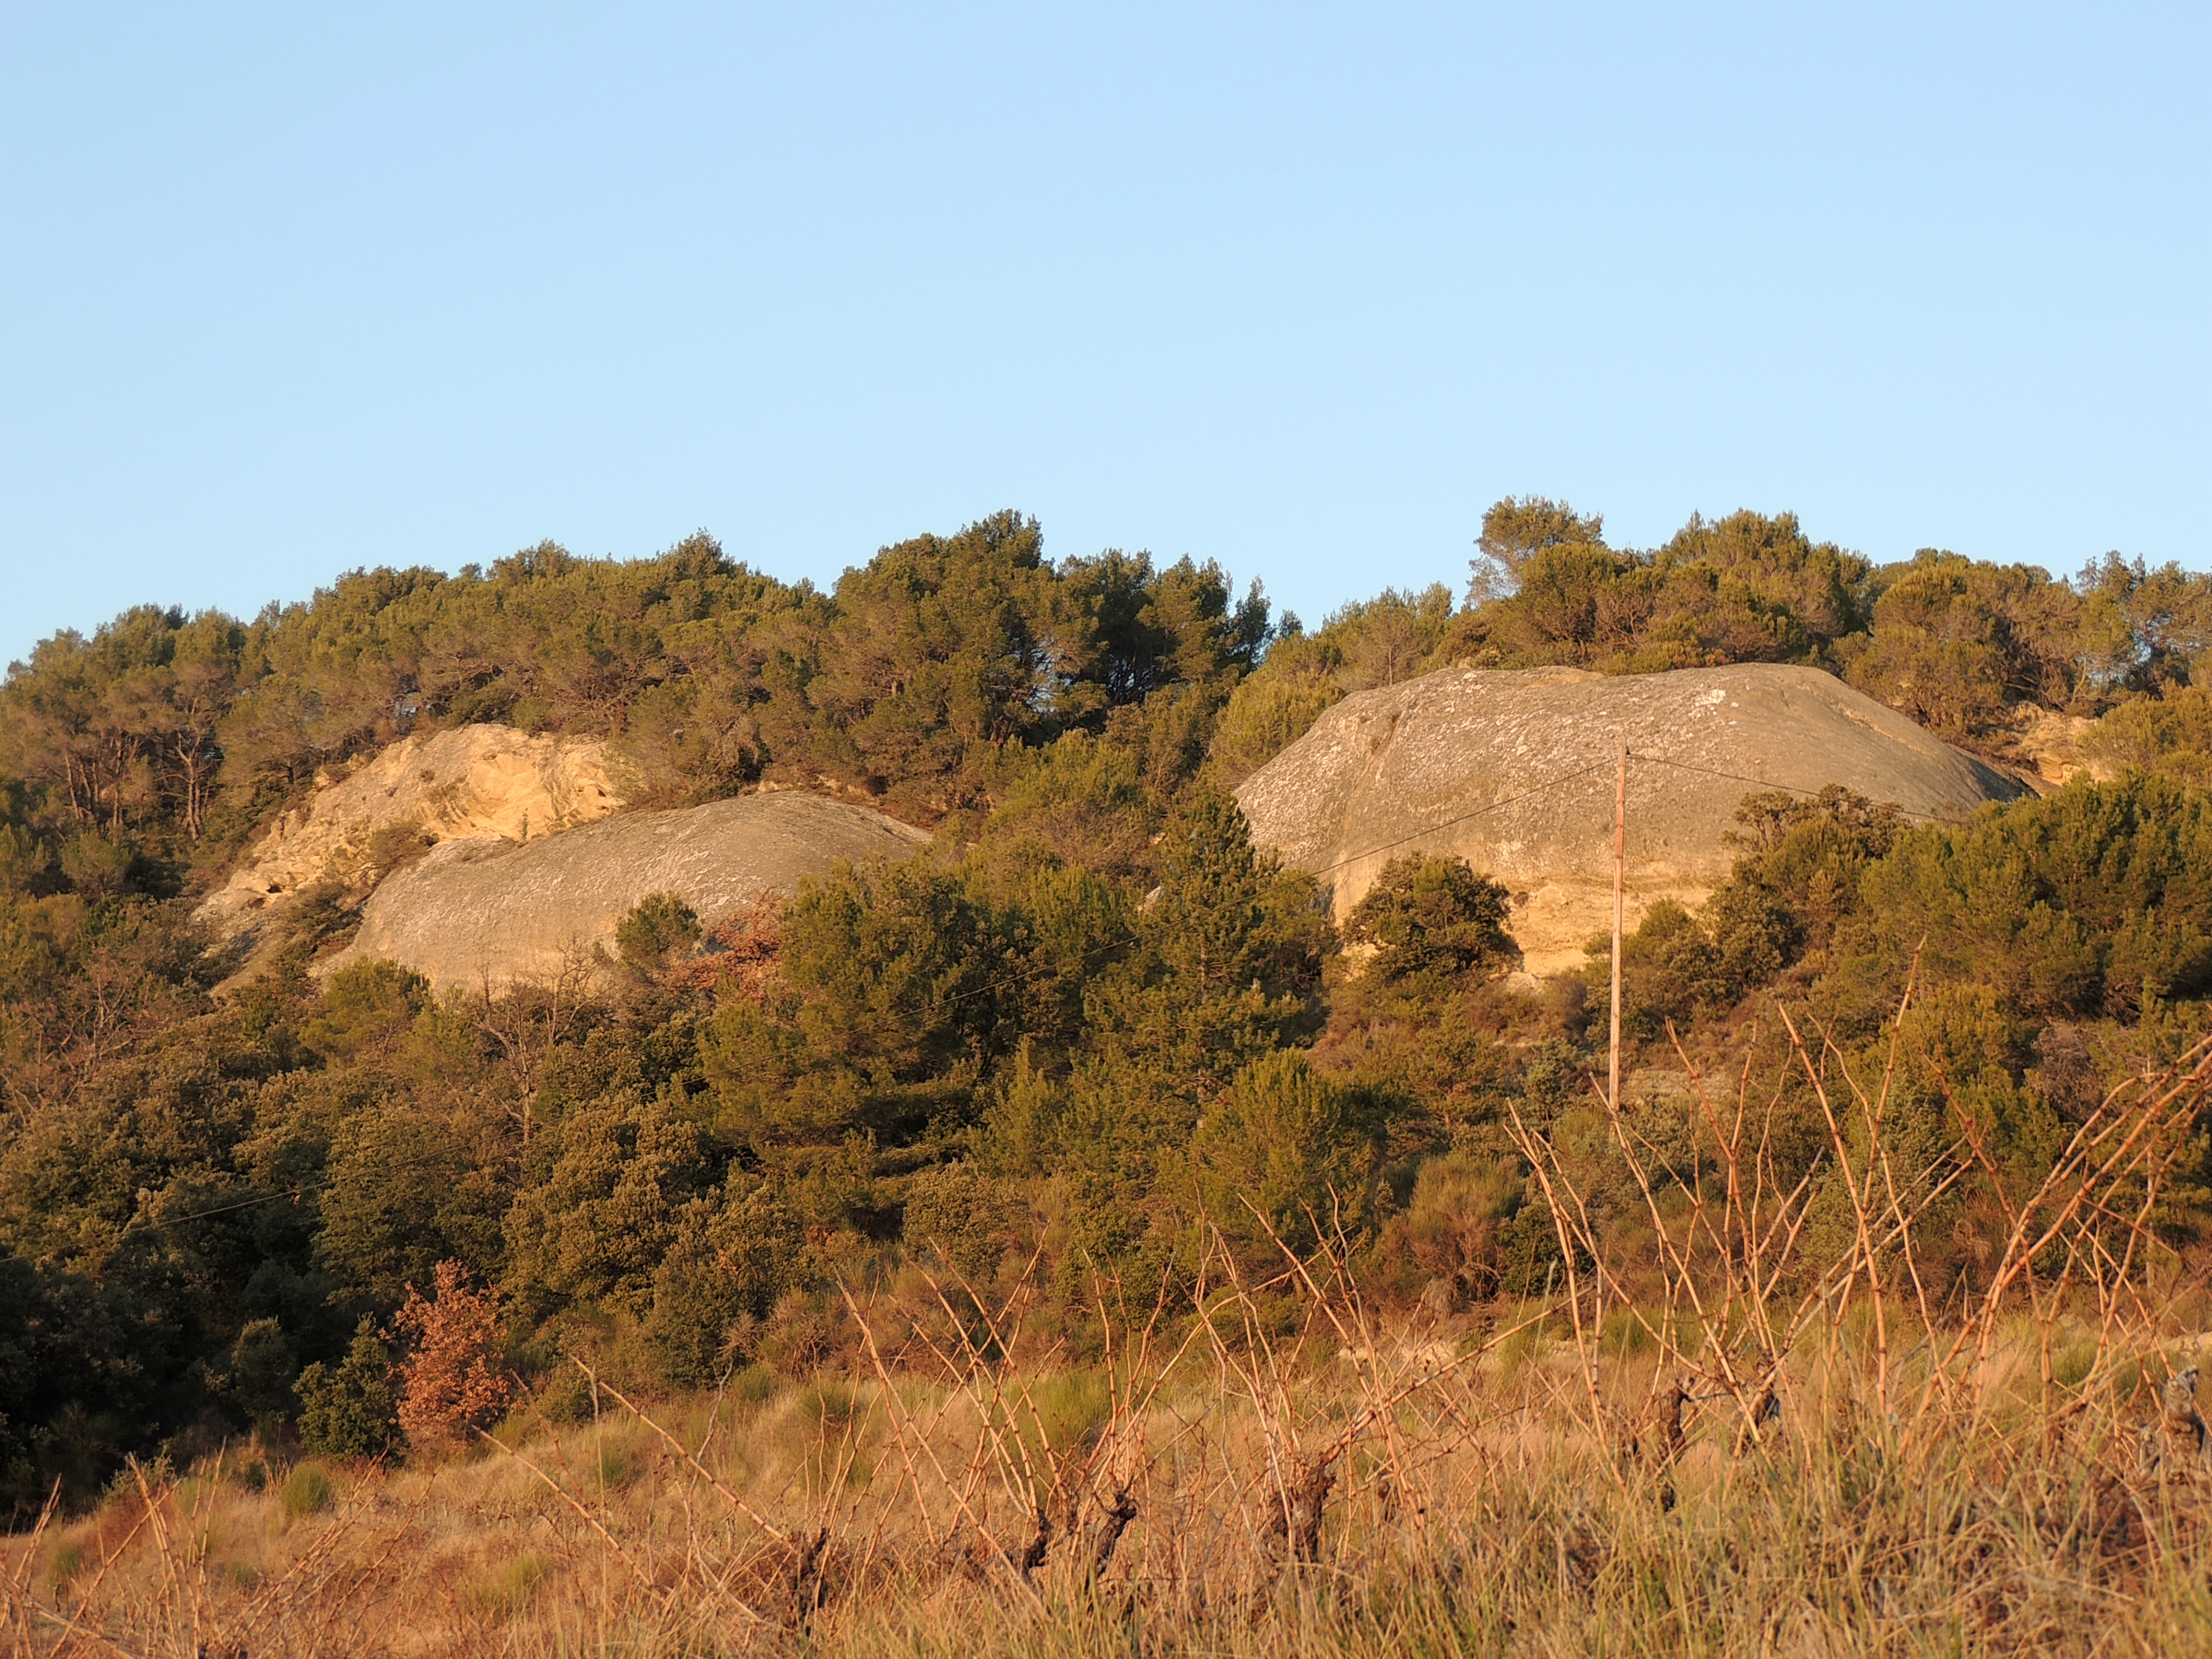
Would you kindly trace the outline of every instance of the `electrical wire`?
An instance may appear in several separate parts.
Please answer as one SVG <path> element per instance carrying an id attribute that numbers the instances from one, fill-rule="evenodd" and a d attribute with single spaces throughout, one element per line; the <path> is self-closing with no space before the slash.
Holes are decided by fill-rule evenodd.
<path id="1" fill-rule="evenodd" d="M 1424 839 L 1441 830 L 1522 802 L 1609 765 L 1611 762 L 1601 762 L 1563 773 L 1519 793 L 1441 821 L 1408 836 L 1371 846 L 1307 873 L 1319 877 L 1376 854 Z M 933 1006 L 942 1007 L 964 1002 L 1006 988 L 1064 973 L 1067 968 L 1101 954 L 1139 942 L 1138 934 L 1132 933 L 1099 943 L 1070 958 L 973 987 L 945 997 Z"/>
<path id="2" fill-rule="evenodd" d="M 1371 846 L 1306 873 L 1319 877 L 1352 863 L 1434 835 L 1441 830 L 1522 802 L 1610 765 L 1610 762 L 1601 762 L 1562 774 L 1519 793 L 1448 818 L 1408 836 Z M 1063 972 L 1066 966 L 1138 941 L 1138 934 L 1131 934 L 1093 946 L 1065 963 L 1037 969 L 963 991 L 938 1006 L 965 1000 L 996 990 Z"/>
<path id="3" fill-rule="evenodd" d="M 118 1243 L 134 1231 L 152 1231 L 287 1199 L 296 1199 L 307 1194 L 322 1190 L 322 1184 L 317 1184 L 261 1196 L 181 1216 L 166 1217 L 155 1221 L 143 1221 L 139 1216 L 131 1217 L 117 1236 Z"/>
<path id="4" fill-rule="evenodd" d="M 1608 768 L 1614 761 L 1599 761 L 1559 775 L 1520 793 L 1446 818 L 1413 833 L 1363 848 L 1307 872 L 1319 878 L 1382 853 L 1429 838 L 1443 830 L 1499 811 Z M 1132 933 L 1093 945 L 1073 957 L 968 988 L 939 1000 L 933 1006 L 955 1006 L 1029 982 L 1064 974 L 1071 966 L 1139 942 L 1139 935 Z M 1818 796 L 1820 791 L 1724 771 L 1630 750 L 1626 757 L 1631 763 L 1649 763 L 1809 798 Z M 321 1188 L 305 1187 L 179 1217 L 141 1224 L 137 1217 L 126 1224 L 118 1239 L 134 1230 L 155 1231 L 304 1194 Z M 1940 822 L 1938 816 L 1892 805 L 1893 809 L 1906 817 Z M 744 1081 L 767 1077 L 775 1068 L 764 1068 Z"/>
<path id="5" fill-rule="evenodd" d="M 1490 803 L 1429 826 L 1409 836 L 1367 848 L 1308 873 L 1319 877 L 1358 860 L 1429 836 L 1443 830 L 1502 810 L 1606 768 L 1612 763 L 1601 761 L 1561 774 L 1513 796 Z M 1139 942 L 1134 933 L 1094 945 L 1070 958 L 973 987 L 933 1001 L 933 1008 L 953 1006 L 1007 988 L 1066 973 L 1068 969 L 1097 956 Z M 746 1083 L 766 1080 L 782 1069 L 778 1066 L 752 1067 L 737 1075 L 734 1080 Z"/>
<path id="6" fill-rule="evenodd" d="M 1754 785 L 1759 787 L 1815 799 L 1821 790 L 1795 786 L 1700 766 L 1657 755 L 1644 754 L 1629 750 L 1630 762 L 1646 762 L 1718 778 Z M 1926 822 L 1957 822 L 1956 818 L 1908 808 L 1893 802 L 1882 803 L 1903 817 Z"/>
<path id="7" fill-rule="evenodd" d="M 1517 793 L 1439 821 L 1413 833 L 1363 848 L 1306 872 L 1320 878 L 1382 852 L 1424 840 L 1441 831 L 1534 799 L 1563 785 L 1609 769 L 1616 763 L 1609 758 L 1564 772 Z M 969 988 L 941 999 L 933 1006 L 955 1006 L 1023 984 L 1064 974 L 1067 969 L 1100 955 L 1137 943 L 1139 935 L 1133 933 L 1099 943 L 1070 958 Z M 1631 763 L 1644 761 L 1808 797 L 1815 797 L 1820 792 L 1721 771 L 1631 750 L 1627 753 Z M 1899 807 L 1895 809 L 1905 817 L 1933 819 L 1936 816 Z"/>

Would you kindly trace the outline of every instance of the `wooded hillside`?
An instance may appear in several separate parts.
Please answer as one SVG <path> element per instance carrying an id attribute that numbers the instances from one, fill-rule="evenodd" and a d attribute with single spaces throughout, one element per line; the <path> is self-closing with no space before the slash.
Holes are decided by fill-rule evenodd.
<path id="1" fill-rule="evenodd" d="M 1818 665 L 1987 758 L 2032 770 L 2038 720 L 2059 715 L 2094 775 L 1959 825 L 1918 823 L 1844 793 L 1747 799 L 1735 876 L 1698 915 L 1657 906 L 1629 943 L 1622 1007 L 1635 1071 L 1737 1054 L 1776 1102 L 1775 1177 L 1825 1191 L 1828 1134 L 1770 1016 L 1779 997 L 1830 1034 L 1837 1066 L 1881 1068 L 1900 1005 L 1897 1144 L 1917 1149 L 1906 1180 L 1944 1193 L 1936 1303 L 1969 1285 L 2006 1224 L 2006 1182 L 2040 1168 L 2106 1089 L 2202 1035 L 2212 966 L 2211 579 L 2106 556 L 2072 579 L 1933 551 L 1884 568 L 1805 534 L 1793 516 L 1695 520 L 1658 550 L 1614 550 L 1597 518 L 1532 498 L 1487 514 L 1468 591 L 1387 592 L 1305 629 L 1212 566 L 1115 552 L 1048 561 L 1037 524 L 1011 513 L 885 549 L 823 593 L 733 564 L 703 535 L 635 562 L 581 560 L 549 544 L 458 574 L 378 568 L 249 621 L 137 607 L 93 635 L 50 638 L 0 686 L 0 1470 L 8 1501 L 33 1509 L 54 1476 L 91 1493 L 127 1454 L 233 1427 L 358 1455 L 404 1443 L 392 1364 L 408 1350 L 410 1288 L 498 1286 L 503 1365 L 568 1412 L 568 1352 L 650 1390 L 856 1363 L 840 1282 L 922 1298 L 915 1261 L 945 1261 L 977 1285 L 1028 1272 L 1052 1288 L 1059 1336 L 1079 1352 L 1103 1284 L 1143 1300 L 1188 1281 L 1200 1229 L 1217 1230 L 1262 1279 L 1279 1250 L 1340 1233 L 1375 1297 L 1452 1307 L 1544 1285 L 1563 1248 L 1505 1125 L 1512 1114 L 1565 1151 L 1631 1274 L 1650 1231 L 1590 1091 L 1606 1030 L 1604 975 L 1518 985 L 1503 893 L 1485 872 L 1445 859 L 1401 858 L 1337 933 L 1304 878 L 1256 851 L 1228 791 L 1345 695 L 1446 665 L 1577 665 L 1618 673 L 1751 660 Z M 277 810 L 400 733 L 477 720 L 605 738 L 643 781 L 641 803 L 697 803 L 767 782 L 862 795 L 935 836 L 907 862 L 841 871 L 708 939 L 681 904 L 640 905 L 611 974 L 471 999 L 375 961 L 315 976 L 357 919 L 336 885 L 309 906 L 274 969 L 242 984 L 190 915 Z M 2212 1203 L 2211 1153 L 2178 1186 L 2146 1196 L 2168 1249 L 2202 1265 Z M 1682 1098 L 1659 1089 L 1635 1108 L 1686 1185 L 1705 1154 Z M 1845 1249 L 1841 1190 L 1814 1199 L 1809 1236 Z"/>

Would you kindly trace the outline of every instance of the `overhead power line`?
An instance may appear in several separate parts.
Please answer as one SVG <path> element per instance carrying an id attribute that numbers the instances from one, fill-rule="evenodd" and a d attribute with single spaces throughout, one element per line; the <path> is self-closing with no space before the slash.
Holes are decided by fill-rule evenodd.
<path id="1" fill-rule="evenodd" d="M 1522 791 L 1434 823 L 1417 831 L 1351 853 L 1307 872 L 1320 878 L 1377 854 L 1425 840 L 1443 831 L 1541 796 L 1565 785 L 1607 769 L 1605 760 L 1567 770 Z M 1136 933 L 1100 942 L 1073 957 L 969 988 L 940 999 L 936 1006 L 957 1005 L 1038 980 L 1059 975 L 1078 963 L 1139 942 Z M 1729 772 L 1629 750 L 1626 752 L 1628 763 L 1645 762 L 1809 798 L 1816 797 L 1820 791 Z M 134 1217 L 123 1231 L 168 1227 L 315 1191 L 319 1188 L 301 1188 L 194 1213 L 142 1224 Z M 1903 817 L 1939 822 L 1939 816 L 1890 804 Z M 768 1068 L 749 1069 L 748 1081 L 768 1075 Z"/>
<path id="2" fill-rule="evenodd" d="M 320 1183 L 263 1195 L 180 1216 L 164 1217 L 157 1220 L 147 1221 L 137 1216 L 131 1217 L 117 1236 L 118 1242 L 133 1231 L 152 1231 L 287 1199 L 296 1199 L 307 1194 L 323 1190 Z"/>
<path id="3" fill-rule="evenodd" d="M 1600 761 L 1559 775 L 1520 793 L 1467 811 L 1389 842 L 1375 844 L 1313 869 L 1310 873 L 1322 877 L 1378 854 L 1427 839 L 1443 830 L 1533 799 L 1562 785 L 1606 769 L 1611 762 Z M 1818 798 L 1821 788 L 1793 785 L 1706 767 L 1631 749 L 1627 751 L 1630 765 L 1647 763 L 1808 798 Z M 1944 815 L 1916 810 L 1893 802 L 1885 803 L 1902 817 L 1928 822 L 1952 822 Z"/>
<path id="4" fill-rule="evenodd" d="M 1518 805 L 1586 776 L 1606 770 L 1610 762 L 1601 760 L 1561 773 L 1523 791 L 1446 818 L 1407 836 L 1369 846 L 1308 872 L 1318 878 L 1383 852 L 1425 840 L 1443 830 Z M 945 997 L 936 1006 L 956 1005 L 1032 981 L 1058 975 L 1077 963 L 1138 942 L 1137 935 L 1132 933 L 1098 943 L 1071 957 L 974 986 Z M 1808 797 L 1816 797 L 1820 791 L 1704 768 L 1630 750 L 1629 763 L 1644 761 Z M 1898 806 L 1896 810 L 1908 817 L 1935 819 L 1937 816 Z"/>
<path id="5" fill-rule="evenodd" d="M 1822 789 L 1796 786 L 1697 765 L 1657 755 L 1639 754 L 1631 750 L 1630 762 L 1647 761 L 1656 764 L 1808 798 L 1817 798 Z M 1957 820 L 1941 814 L 1911 809 L 1893 802 L 1881 802 L 1903 817 L 1926 822 L 1954 822 Z"/>

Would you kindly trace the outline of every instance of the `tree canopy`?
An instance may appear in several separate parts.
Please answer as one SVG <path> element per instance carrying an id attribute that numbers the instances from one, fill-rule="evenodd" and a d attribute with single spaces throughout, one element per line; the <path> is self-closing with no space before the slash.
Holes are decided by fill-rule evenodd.
<path id="1" fill-rule="evenodd" d="M 843 1363 L 837 1285 L 1034 1284 L 1075 1347 L 1105 1286 L 1149 1297 L 1223 1261 L 1264 1278 L 1289 1249 L 1335 1248 L 1378 1297 L 1531 1295 L 1559 1263 L 1506 1126 L 1515 1118 L 1575 1152 L 1597 1220 L 1632 1247 L 1642 1207 L 1593 1109 L 1607 976 L 1518 975 L 1509 897 L 1486 872 L 1428 853 L 1395 858 L 1338 930 L 1312 881 L 1255 846 L 1231 790 L 1343 697 L 1450 665 L 1632 672 L 1741 660 L 1820 667 L 2002 764 L 2053 721 L 2084 767 L 2066 787 L 1952 824 L 1918 823 L 1844 792 L 1745 799 L 1733 875 L 1701 908 L 1653 905 L 1627 943 L 1623 1007 L 1632 1068 L 1773 1048 L 1776 998 L 1811 1011 L 1847 1066 L 1872 1065 L 1910 983 L 1900 1109 L 1933 1169 L 1969 1113 L 1995 1158 L 2033 1169 L 2083 1101 L 2201 1033 L 2212 985 L 2212 705 L 2194 675 L 2212 644 L 2212 581 L 2108 555 L 2071 580 L 1936 551 L 1879 568 L 1778 514 L 1696 518 L 1656 550 L 1615 548 L 1600 516 L 1527 496 L 1485 514 L 1466 601 L 1443 583 L 1348 604 L 1310 632 L 1211 564 L 1116 550 L 1051 560 L 1036 522 L 1011 512 L 885 548 L 823 592 L 752 571 L 700 535 L 648 560 L 589 560 L 542 544 L 478 570 L 364 570 L 250 620 L 135 606 L 90 636 L 55 635 L 0 684 L 0 1487 L 33 1507 L 54 1478 L 89 1494 L 120 1462 L 216 1420 L 358 1456 L 403 1449 L 398 1380 L 434 1285 L 497 1286 L 508 1363 L 558 1413 L 563 1353 L 653 1389 Z M 485 720 L 605 738 L 661 805 L 770 785 L 859 794 L 934 833 L 910 858 L 833 869 L 770 911 L 704 922 L 670 893 L 647 897 L 592 981 L 443 995 L 388 962 L 315 971 L 359 920 L 337 887 L 302 905 L 273 962 L 236 983 L 191 914 L 276 812 L 399 734 Z M 1776 1066 L 1774 1160 L 1790 1181 L 1826 1179 L 1818 1104 Z M 1998 1212 L 1975 1170 L 1951 1169 L 1959 1283 Z M 2162 1237 L 2203 1263 L 2211 1170 L 2161 1200 Z M 1694 1126 L 1656 1106 L 1637 1126 L 1694 1165 Z"/>

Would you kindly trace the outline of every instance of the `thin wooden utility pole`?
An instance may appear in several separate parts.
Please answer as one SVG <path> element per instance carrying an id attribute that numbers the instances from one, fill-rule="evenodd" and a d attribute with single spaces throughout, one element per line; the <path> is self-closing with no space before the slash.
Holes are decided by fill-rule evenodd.
<path id="1" fill-rule="evenodd" d="M 1626 794 L 1628 752 L 1625 744 L 1620 747 L 1616 803 L 1616 822 L 1611 973 L 1611 1006 L 1608 1103 L 1616 1114 L 1620 1109 L 1622 953 L 1624 911 Z"/>

